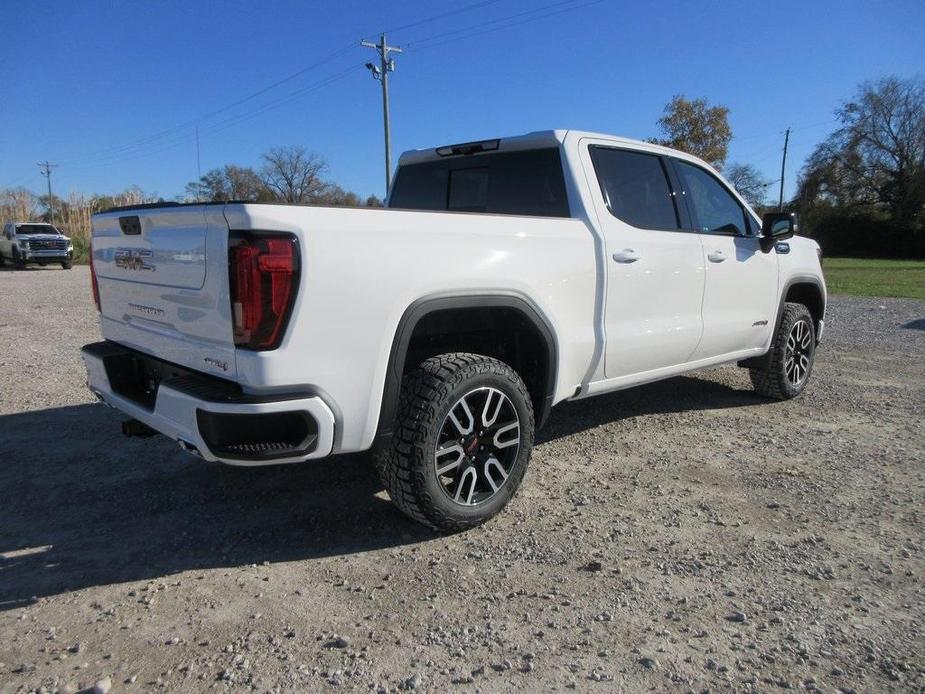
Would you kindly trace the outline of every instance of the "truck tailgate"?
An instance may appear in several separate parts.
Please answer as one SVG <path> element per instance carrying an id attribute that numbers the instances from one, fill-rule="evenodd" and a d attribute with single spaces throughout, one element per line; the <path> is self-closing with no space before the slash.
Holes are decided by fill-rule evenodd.
<path id="1" fill-rule="evenodd" d="M 236 375 L 235 355 L 228 275 L 228 227 L 219 204 L 115 211 L 96 215 L 93 219 L 93 266 L 99 285 L 102 335 L 107 339 L 176 364 L 231 379 Z"/>

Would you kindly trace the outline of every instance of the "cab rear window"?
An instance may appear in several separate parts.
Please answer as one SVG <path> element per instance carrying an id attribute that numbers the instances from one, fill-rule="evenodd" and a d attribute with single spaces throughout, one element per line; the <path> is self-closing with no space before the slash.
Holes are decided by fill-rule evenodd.
<path id="1" fill-rule="evenodd" d="M 464 156 L 458 156 L 399 167 L 388 207 L 402 209 L 469 212 L 554 217 L 570 217 L 560 153 L 557 147 L 540 149 L 509 152 L 495 152 Z"/>

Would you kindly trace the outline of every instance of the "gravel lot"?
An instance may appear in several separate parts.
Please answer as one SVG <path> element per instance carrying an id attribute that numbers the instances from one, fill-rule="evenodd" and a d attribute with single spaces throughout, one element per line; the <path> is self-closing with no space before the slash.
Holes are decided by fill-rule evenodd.
<path id="1" fill-rule="evenodd" d="M 925 691 L 925 302 L 835 297 L 809 392 L 795 401 L 771 404 L 752 394 L 744 370 L 722 368 L 557 408 L 537 447 L 524 486 L 506 513 L 485 527 L 451 537 L 436 536 L 395 511 L 362 458 L 342 457 L 303 466 L 242 470 L 200 463 L 164 439 L 122 439 L 118 414 L 90 401 L 78 349 L 99 337 L 86 268 L 0 273 L 0 692 L 78 691 L 108 677 L 114 691 L 282 690 L 577 691 L 714 690 Z"/>

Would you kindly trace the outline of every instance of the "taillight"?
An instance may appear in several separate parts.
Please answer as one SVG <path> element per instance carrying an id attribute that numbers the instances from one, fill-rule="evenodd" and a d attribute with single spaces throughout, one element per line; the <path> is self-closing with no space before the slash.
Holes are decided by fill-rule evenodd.
<path id="1" fill-rule="evenodd" d="M 297 238 L 289 234 L 250 232 L 232 235 L 229 251 L 229 272 L 234 333 L 234 341 L 237 346 L 255 350 L 272 350 L 280 345 L 294 302 L 299 278 L 299 261 Z"/>
<path id="2" fill-rule="evenodd" d="M 98 282 L 93 261 L 93 246 L 91 238 L 89 249 L 89 260 L 92 288 L 92 295 L 98 312 L 101 312 L 101 306 Z"/>

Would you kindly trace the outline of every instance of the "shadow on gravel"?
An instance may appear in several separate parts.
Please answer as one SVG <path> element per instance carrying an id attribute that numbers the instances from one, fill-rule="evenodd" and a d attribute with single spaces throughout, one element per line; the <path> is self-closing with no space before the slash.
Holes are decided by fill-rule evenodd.
<path id="1" fill-rule="evenodd" d="M 308 464 L 247 469 L 206 463 L 181 452 L 166 438 L 126 439 L 119 434 L 119 415 L 101 405 L 78 405 L 0 417 L 0 612 L 42 597 L 104 584 L 152 579 L 182 571 L 343 555 L 419 542 L 436 535 L 405 517 L 380 492 L 382 488 L 369 464 L 360 457 L 341 456 Z"/>
<path id="2" fill-rule="evenodd" d="M 907 322 L 907 323 L 901 326 L 904 329 L 916 330 L 920 330 L 925 331 L 925 318 Z"/>
<path id="3" fill-rule="evenodd" d="M 643 415 L 711 409 L 738 408 L 766 404 L 766 400 L 751 390 L 737 390 L 717 382 L 690 376 L 681 376 L 662 381 L 560 405 L 553 409 L 546 427 L 537 434 L 537 443 L 543 443 L 574 434 L 580 431 L 611 422 Z"/>
<path id="4" fill-rule="evenodd" d="M 27 603 L 32 599 L 99 585 L 155 579 L 181 571 L 345 555 L 414 543 L 435 537 L 434 533 L 406 518 L 388 501 L 369 463 L 360 456 L 340 456 L 312 463 L 249 469 L 207 464 L 181 452 L 167 438 L 125 439 L 119 432 L 119 415 L 101 405 L 90 404 L 0 416 L 0 567 L 0 612 Z M 646 414 L 759 405 L 762 401 L 749 391 L 737 391 L 716 382 L 689 377 L 679 378 L 557 407 L 538 439 L 539 444 L 608 422 Z"/>

